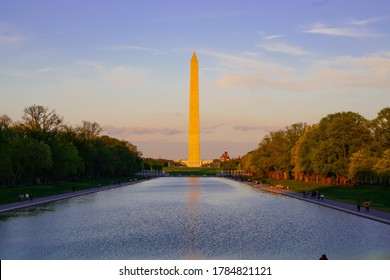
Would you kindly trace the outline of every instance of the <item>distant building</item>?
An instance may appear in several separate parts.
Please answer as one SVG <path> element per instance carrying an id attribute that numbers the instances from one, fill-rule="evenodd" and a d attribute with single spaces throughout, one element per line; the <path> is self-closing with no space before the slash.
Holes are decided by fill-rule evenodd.
<path id="1" fill-rule="evenodd" d="M 227 151 L 226 151 L 220 156 L 219 160 L 220 158 L 220 161 L 224 162 L 230 160 L 230 158 Z"/>
<path id="2" fill-rule="evenodd" d="M 220 167 L 220 161 L 218 160 L 201 160 L 200 162 L 200 166 L 196 166 L 199 167 L 213 167 L 217 168 Z M 189 162 L 188 160 L 178 159 L 179 160 L 174 160 L 170 162 L 169 163 L 169 167 L 189 167 Z"/>
<path id="3" fill-rule="evenodd" d="M 185 162 L 184 164 L 182 159 L 177 159 L 172 161 L 171 160 L 168 164 L 168 167 L 184 167 L 186 166 Z"/>

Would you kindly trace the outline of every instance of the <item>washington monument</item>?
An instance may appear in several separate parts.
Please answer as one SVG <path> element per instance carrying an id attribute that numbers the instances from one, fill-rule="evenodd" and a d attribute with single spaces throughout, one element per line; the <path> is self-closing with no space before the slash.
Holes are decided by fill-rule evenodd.
<path id="1" fill-rule="evenodd" d="M 197 57 L 194 51 L 190 64 L 190 87 L 189 110 L 189 127 L 188 150 L 188 158 L 187 167 L 201 167 L 200 152 L 200 135 L 199 112 L 199 93 L 198 70 L 198 62 Z"/>

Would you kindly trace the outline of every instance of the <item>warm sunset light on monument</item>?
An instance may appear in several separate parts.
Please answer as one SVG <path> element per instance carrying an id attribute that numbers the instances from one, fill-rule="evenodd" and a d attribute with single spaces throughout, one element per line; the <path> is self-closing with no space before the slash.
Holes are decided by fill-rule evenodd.
<path id="1" fill-rule="evenodd" d="M 390 251 L 390 0 L 223 1 L 139 1 L 53 0 L 25 1 L 0 0 L 0 250 L 1 278 L 8 280 L 48 280 L 65 271 L 67 279 L 120 280 L 174 278 L 178 280 L 227 280 L 249 276 L 274 280 L 292 277 L 300 280 L 327 279 L 381 279 L 388 274 Z"/>
<path id="2" fill-rule="evenodd" d="M 188 158 L 187 167 L 201 167 L 200 154 L 200 141 L 199 108 L 199 92 L 198 69 L 198 62 L 197 57 L 194 51 L 191 61 L 190 66 L 190 95 L 189 102 L 190 100 L 189 109 L 189 124 L 188 147 Z"/>

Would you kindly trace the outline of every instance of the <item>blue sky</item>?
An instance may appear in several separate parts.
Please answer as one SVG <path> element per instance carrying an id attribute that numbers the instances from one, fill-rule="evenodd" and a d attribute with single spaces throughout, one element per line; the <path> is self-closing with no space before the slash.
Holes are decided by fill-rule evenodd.
<path id="1" fill-rule="evenodd" d="M 187 157 L 187 141 L 189 78 L 189 64 L 193 50 L 197 53 L 200 70 L 201 158 L 206 159 L 218 158 L 226 149 L 232 156 L 241 156 L 255 148 L 266 133 L 278 130 L 297 122 L 315 123 L 328 114 L 343 111 L 357 112 L 369 119 L 375 118 L 378 111 L 390 104 L 390 1 L 339 0 L 261 1 L 118 1 L 27 1 L 1 0 L 0 8 L 0 114 L 7 114 L 14 120 L 20 120 L 24 107 L 35 104 L 55 109 L 70 125 L 78 125 L 83 120 L 99 122 L 105 134 L 133 142 L 145 156 L 178 159 Z"/>

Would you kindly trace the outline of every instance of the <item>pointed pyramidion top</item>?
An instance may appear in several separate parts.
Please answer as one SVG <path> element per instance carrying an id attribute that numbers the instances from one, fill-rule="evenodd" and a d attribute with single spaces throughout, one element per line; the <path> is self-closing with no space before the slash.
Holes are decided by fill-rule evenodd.
<path id="1" fill-rule="evenodd" d="M 194 50 L 191 60 L 197 60 L 196 52 Z"/>

